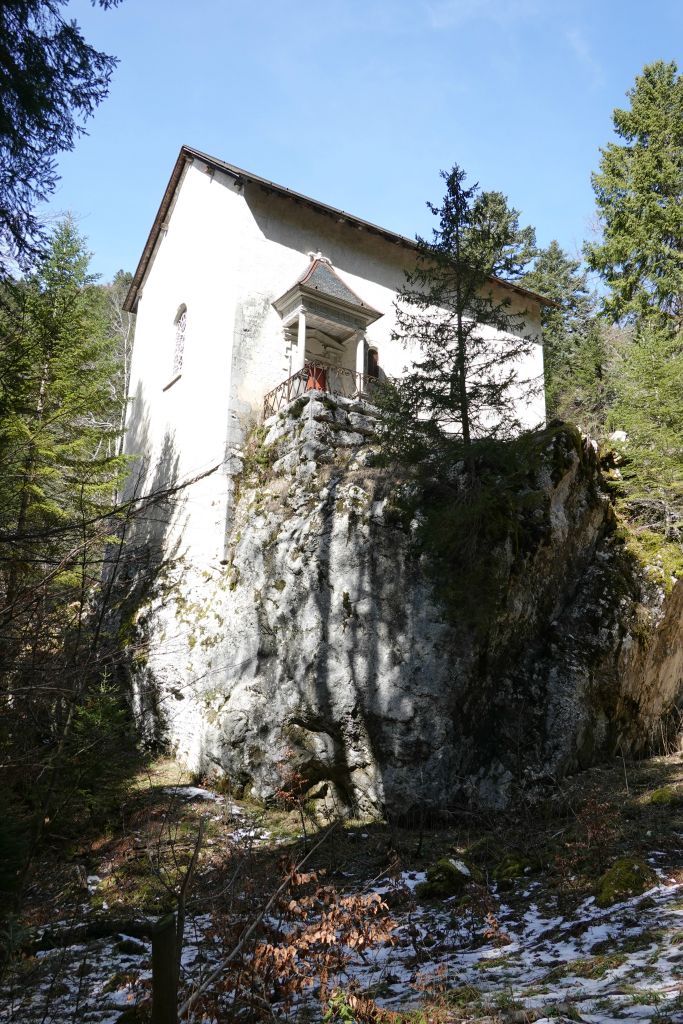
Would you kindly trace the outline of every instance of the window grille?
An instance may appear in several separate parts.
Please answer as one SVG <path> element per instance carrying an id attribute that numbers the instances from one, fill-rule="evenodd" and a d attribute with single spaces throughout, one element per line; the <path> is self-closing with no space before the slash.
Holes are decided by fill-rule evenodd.
<path id="1" fill-rule="evenodd" d="M 182 372 L 182 368 L 186 333 L 187 315 L 187 307 L 181 306 L 175 318 L 175 337 L 173 367 L 173 376 L 176 377 Z"/>

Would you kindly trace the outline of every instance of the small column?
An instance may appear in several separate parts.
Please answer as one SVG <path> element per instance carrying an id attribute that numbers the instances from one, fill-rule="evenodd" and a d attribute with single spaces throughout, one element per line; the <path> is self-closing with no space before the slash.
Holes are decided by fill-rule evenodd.
<path id="1" fill-rule="evenodd" d="M 367 371 L 366 364 L 366 338 L 364 332 L 360 332 L 358 336 L 356 351 L 356 372 L 364 377 Z M 360 391 L 362 388 L 363 382 L 359 380 L 358 385 Z"/>
<path id="2" fill-rule="evenodd" d="M 306 318 L 304 310 L 300 310 L 298 316 L 297 352 L 292 365 L 292 375 L 304 369 L 305 361 L 306 327 Z"/>

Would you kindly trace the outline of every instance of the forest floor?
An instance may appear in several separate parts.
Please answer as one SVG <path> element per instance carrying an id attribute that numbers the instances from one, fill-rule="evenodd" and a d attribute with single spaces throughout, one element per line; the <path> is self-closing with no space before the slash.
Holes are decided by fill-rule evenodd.
<path id="1" fill-rule="evenodd" d="M 591 1024 L 626 1021 L 683 1022 L 683 754 L 630 763 L 619 762 L 567 779 L 545 805 L 513 814 L 464 815 L 424 828 L 355 821 L 323 828 L 296 805 L 266 812 L 189 778 L 173 761 L 159 760 L 132 778 L 115 821 L 65 844 L 57 836 L 36 866 L 22 917 L 12 927 L 13 960 L 0 985 L 1 1024 L 136 1024 L 150 1019 L 151 949 L 149 922 L 176 908 L 194 849 L 198 849 L 196 871 L 188 886 L 180 984 L 181 1002 L 194 992 L 199 997 L 184 1019 L 191 1021 L 274 1020 L 315 1021 L 495 1022 L 582 1021 Z M 445 891 L 428 899 L 420 888 L 428 873 Z M 256 922 L 248 942 L 234 952 L 247 925 Z M 291 870 L 307 854 L 306 866 Z"/>

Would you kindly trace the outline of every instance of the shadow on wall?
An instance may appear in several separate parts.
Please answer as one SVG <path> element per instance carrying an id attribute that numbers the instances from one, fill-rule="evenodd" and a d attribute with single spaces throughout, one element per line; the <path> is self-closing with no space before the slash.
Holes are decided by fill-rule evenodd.
<path id="1" fill-rule="evenodd" d="M 455 699 L 455 660 L 440 657 L 446 631 L 438 609 L 433 606 L 406 537 L 392 525 L 367 521 L 354 496 L 361 484 L 365 509 L 382 503 L 394 481 L 383 472 L 359 471 L 335 464 L 320 480 L 320 502 L 311 521 L 301 524 L 301 500 L 311 485 L 273 478 L 258 488 L 266 505 L 269 493 L 280 525 L 236 522 L 230 594 L 238 613 L 229 630 L 222 683 L 227 701 L 219 758 L 212 757 L 205 738 L 202 755 L 208 762 L 217 761 L 237 787 L 256 784 L 252 791 L 268 799 L 268 791 L 303 787 L 307 798 L 368 815 L 390 811 L 395 817 L 418 806 L 438 805 L 447 786 L 449 719 Z M 306 537 L 299 561 L 293 555 L 302 541 L 292 535 L 292 523 Z"/>
<path id="2" fill-rule="evenodd" d="M 434 663 L 435 641 L 448 641 L 408 543 L 395 528 L 373 523 L 367 538 L 352 505 L 339 515 L 340 496 L 351 482 L 343 474 L 330 484 L 325 528 L 320 535 L 317 554 L 319 587 L 315 594 L 320 626 L 319 652 L 311 671 L 315 687 L 314 702 L 321 714 L 321 726 L 334 738 L 335 760 L 331 777 L 352 806 L 364 792 L 376 809 L 395 817 L 438 809 L 449 786 L 450 766 L 446 738 L 458 686 L 457 659 L 443 658 Z M 364 479 L 370 506 L 382 501 L 390 493 L 393 481 L 379 475 Z M 340 581 L 334 562 L 354 540 L 358 558 L 350 558 Z M 344 690 L 346 707 L 340 706 L 340 695 Z"/>
<path id="3" fill-rule="evenodd" d="M 131 458 L 131 469 L 123 492 L 127 511 L 120 528 L 121 541 L 114 589 L 119 641 L 123 651 L 122 672 L 141 734 L 150 743 L 156 743 L 163 734 L 166 718 L 163 707 L 163 697 L 148 666 L 151 644 L 156 643 L 153 634 L 154 607 L 173 584 L 179 568 L 183 530 L 184 491 L 179 480 L 179 460 L 173 435 L 167 430 L 157 448 L 152 441 L 147 404 L 139 384 L 131 406 L 126 433 L 126 450 Z"/>
<path id="4" fill-rule="evenodd" d="M 273 194 L 265 196 L 259 186 L 245 185 L 245 193 L 252 216 L 264 237 L 270 241 L 304 253 L 322 248 L 323 254 L 332 260 L 333 265 L 344 272 L 362 276 L 392 291 L 403 281 L 403 269 L 411 264 L 411 251 L 368 231 L 359 232 L 345 223 L 339 223 L 331 216 L 311 211 L 309 215 L 302 218 L 301 207 L 290 200 Z M 306 257 L 302 257 L 302 271 Z M 358 243 L 359 234 L 363 243 Z M 277 215 L 272 215 L 275 207 Z"/>

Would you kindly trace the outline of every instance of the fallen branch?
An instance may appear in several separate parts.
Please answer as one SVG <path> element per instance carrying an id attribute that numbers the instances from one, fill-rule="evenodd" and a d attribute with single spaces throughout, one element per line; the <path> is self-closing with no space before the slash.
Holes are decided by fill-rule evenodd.
<path id="1" fill-rule="evenodd" d="M 145 918 L 123 919 L 100 919 L 61 929 L 44 928 L 38 936 L 33 935 L 20 945 L 20 950 L 28 954 L 60 948 L 64 948 L 82 943 L 84 939 L 99 939 L 117 935 L 150 940 L 153 923 Z"/>

